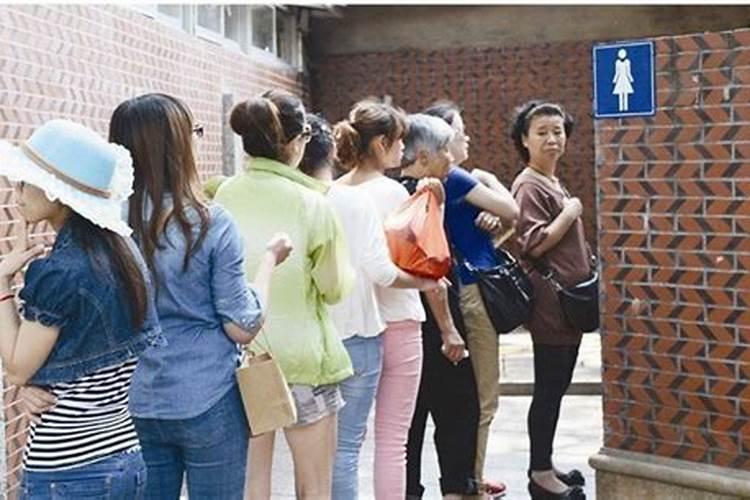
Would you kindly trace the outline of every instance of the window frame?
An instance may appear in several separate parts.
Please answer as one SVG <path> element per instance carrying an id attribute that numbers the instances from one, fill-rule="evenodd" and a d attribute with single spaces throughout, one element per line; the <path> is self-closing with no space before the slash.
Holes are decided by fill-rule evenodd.
<path id="1" fill-rule="evenodd" d="M 198 12 L 199 4 L 169 4 L 180 6 L 180 17 L 178 18 L 162 13 L 158 9 L 159 4 L 134 4 L 129 7 L 158 22 L 183 31 L 202 40 L 234 50 L 259 59 L 264 63 L 281 66 L 299 71 L 304 71 L 304 58 L 303 41 L 296 22 L 293 18 L 288 21 L 293 28 L 293 33 L 290 37 L 290 52 L 291 60 L 285 60 L 279 52 L 278 15 L 285 15 L 293 16 L 295 12 L 288 7 L 276 5 L 246 4 L 206 4 L 206 6 L 217 6 L 221 8 L 220 25 L 220 33 L 198 24 Z M 252 19 L 253 7 L 263 7 L 271 9 L 272 29 L 272 46 L 270 51 L 254 45 L 253 40 L 253 24 Z M 245 18 L 243 22 L 245 26 L 239 41 L 226 36 L 226 11 L 228 7 L 241 7 Z"/>
<path id="2" fill-rule="evenodd" d="M 216 7 L 221 9 L 219 18 L 220 22 L 220 31 L 217 32 L 207 27 L 200 25 L 198 19 L 199 19 L 198 10 L 201 5 L 197 4 L 192 4 L 191 7 L 194 12 L 194 32 L 196 36 L 210 42 L 225 45 L 225 29 L 224 10 L 226 6 L 222 4 L 219 5 L 215 4 L 206 4 L 203 6 Z"/>

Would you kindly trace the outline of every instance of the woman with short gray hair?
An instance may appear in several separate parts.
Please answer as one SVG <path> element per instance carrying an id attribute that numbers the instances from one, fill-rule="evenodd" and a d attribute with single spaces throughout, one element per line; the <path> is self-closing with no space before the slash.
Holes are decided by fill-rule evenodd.
<path id="1" fill-rule="evenodd" d="M 404 140 L 404 151 L 402 157 L 401 165 L 424 173 L 423 167 L 427 165 L 431 153 L 447 157 L 448 151 L 447 147 L 454 135 L 453 129 L 446 123 L 438 118 L 420 113 L 408 115 L 409 130 Z M 443 178 L 447 173 L 447 169 L 450 165 L 450 159 L 444 162 L 433 162 L 432 166 L 438 166 L 446 164 L 446 172 L 440 171 L 431 172 L 431 177 Z M 424 175 L 414 175 L 418 178 L 427 177 Z"/>

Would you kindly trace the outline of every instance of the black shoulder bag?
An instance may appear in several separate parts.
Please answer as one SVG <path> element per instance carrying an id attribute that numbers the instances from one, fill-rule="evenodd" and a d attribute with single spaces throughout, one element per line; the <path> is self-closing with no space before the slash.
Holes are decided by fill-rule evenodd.
<path id="1" fill-rule="evenodd" d="M 594 269 L 591 277 L 570 287 L 563 287 L 555 277 L 552 269 L 535 262 L 535 266 L 540 273 L 543 279 L 547 280 L 556 290 L 564 315 L 569 324 L 585 333 L 595 331 L 600 327 L 599 308 L 599 273 Z"/>
<path id="2" fill-rule="evenodd" d="M 489 268 L 477 268 L 463 258 L 455 246 L 451 242 L 451 247 L 458 262 L 454 259 L 454 266 L 463 264 L 476 280 L 485 308 L 492 324 L 497 333 L 508 333 L 524 323 L 529 318 L 533 296 L 533 287 L 526 273 L 514 257 L 508 252 L 501 248 L 495 248 L 496 265 Z"/>

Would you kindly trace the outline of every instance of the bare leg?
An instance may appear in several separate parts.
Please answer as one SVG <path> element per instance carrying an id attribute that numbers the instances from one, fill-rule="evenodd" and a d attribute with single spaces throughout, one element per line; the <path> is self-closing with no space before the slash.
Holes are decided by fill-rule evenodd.
<path id="1" fill-rule="evenodd" d="M 291 450 L 294 466 L 296 498 L 302 500 L 329 500 L 331 496 L 333 465 L 336 450 L 337 414 L 331 414 L 316 422 L 302 427 L 293 427 L 285 429 L 285 437 Z"/>
<path id="2" fill-rule="evenodd" d="M 269 432 L 250 439 L 245 484 L 245 500 L 271 500 L 271 486 L 273 455 L 274 448 L 275 432 Z"/>

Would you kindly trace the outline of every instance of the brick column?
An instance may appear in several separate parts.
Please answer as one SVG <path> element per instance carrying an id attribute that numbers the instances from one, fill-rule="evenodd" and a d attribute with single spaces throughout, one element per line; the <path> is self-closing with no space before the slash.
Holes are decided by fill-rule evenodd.
<path id="1" fill-rule="evenodd" d="M 597 121 L 595 129 L 599 241 L 603 275 L 602 338 L 605 448 L 590 461 L 597 470 L 597 488 L 600 498 L 634 498 L 727 499 L 750 495 L 750 237 L 750 30 L 727 31 L 656 39 L 657 111 L 655 117 Z"/>

